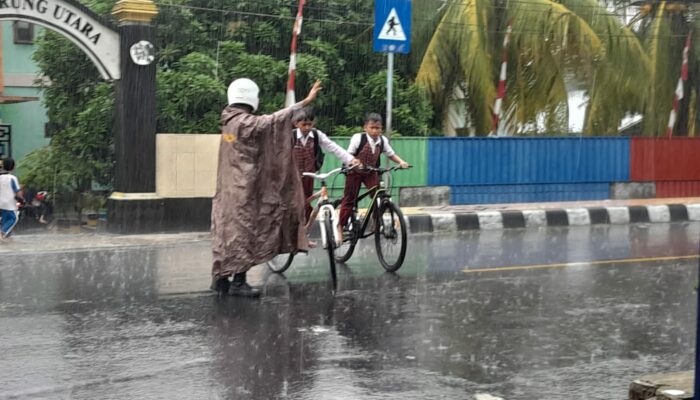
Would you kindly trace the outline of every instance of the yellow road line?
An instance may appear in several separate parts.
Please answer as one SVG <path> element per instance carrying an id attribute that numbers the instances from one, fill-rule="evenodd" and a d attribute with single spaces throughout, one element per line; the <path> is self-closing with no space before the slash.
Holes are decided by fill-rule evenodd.
<path id="1" fill-rule="evenodd" d="M 602 260 L 582 262 L 559 263 L 549 264 L 542 264 L 515 266 L 510 266 L 487 268 L 472 269 L 468 268 L 463 269 L 463 273 L 494 272 L 507 271 L 552 268 L 558 268 L 590 265 L 588 266 L 603 265 L 633 263 L 642 263 L 660 261 L 682 260 L 689 259 L 698 259 L 699 255 L 689 255 L 687 256 L 672 256 L 662 257 L 642 258 L 622 259 Z"/>

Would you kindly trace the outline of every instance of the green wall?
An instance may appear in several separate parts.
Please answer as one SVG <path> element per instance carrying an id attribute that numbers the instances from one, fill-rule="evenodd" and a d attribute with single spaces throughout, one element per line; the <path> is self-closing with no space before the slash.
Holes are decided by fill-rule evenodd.
<path id="1" fill-rule="evenodd" d="M 3 65 L 5 74 L 16 74 L 37 73 L 39 70 L 32 60 L 32 56 L 36 46 L 25 44 L 14 44 L 13 30 L 11 21 L 2 21 L 0 24 L 2 24 L 3 56 Z M 35 38 L 41 32 L 40 27 L 35 24 L 34 29 Z"/>
<path id="2" fill-rule="evenodd" d="M 0 105 L 0 123 L 12 125 L 12 155 L 15 160 L 20 161 L 31 151 L 48 144 L 49 140 L 45 138 L 45 125 L 48 120 L 45 110 L 41 102 L 42 91 L 35 87 L 29 87 L 9 86 L 12 82 L 8 79 L 15 74 L 29 75 L 38 73 L 38 69 L 32 60 L 32 56 L 35 49 L 35 45 L 14 44 L 12 25 L 11 21 L 2 21 L 3 56 L 2 58 L 6 84 L 3 95 L 8 96 L 37 97 L 39 100 L 20 103 Z M 39 32 L 39 28 L 35 25 L 35 37 Z M 21 170 L 16 171 L 21 175 Z"/>
<path id="3" fill-rule="evenodd" d="M 399 188 L 410 186 L 425 186 L 427 182 L 427 138 L 395 138 L 391 140 L 391 145 L 399 156 L 414 167 L 407 170 L 401 170 L 393 172 L 392 195 L 397 202 L 399 199 Z M 328 183 L 330 189 L 329 196 L 334 199 L 342 197 L 345 179 L 344 175 L 338 175 L 335 180 L 331 179 Z M 327 172 L 341 165 L 340 161 L 327 152 L 326 155 L 322 172 Z M 343 148 L 347 149 L 350 139 L 349 137 L 333 137 L 332 139 Z M 367 201 L 360 203 L 360 207 L 366 207 Z M 385 157 L 382 161 L 382 165 L 387 166 Z M 393 165 L 393 162 L 387 161 Z"/>

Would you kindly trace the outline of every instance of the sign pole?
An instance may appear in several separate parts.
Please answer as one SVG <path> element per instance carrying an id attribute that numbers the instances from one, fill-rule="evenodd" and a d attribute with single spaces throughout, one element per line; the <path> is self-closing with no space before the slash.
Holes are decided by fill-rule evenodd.
<path id="1" fill-rule="evenodd" d="M 375 18 L 373 38 L 373 47 L 374 51 L 387 53 L 387 90 L 385 128 L 385 134 L 390 140 L 392 131 L 393 86 L 394 54 L 397 53 L 408 54 L 410 50 L 411 26 L 411 0 L 375 0 Z"/>
<path id="2" fill-rule="evenodd" d="M 388 56 L 387 63 L 387 99 L 386 122 L 386 134 L 387 138 L 391 139 L 392 125 L 392 110 L 393 80 L 394 58 L 394 52 L 390 52 L 386 55 Z"/>

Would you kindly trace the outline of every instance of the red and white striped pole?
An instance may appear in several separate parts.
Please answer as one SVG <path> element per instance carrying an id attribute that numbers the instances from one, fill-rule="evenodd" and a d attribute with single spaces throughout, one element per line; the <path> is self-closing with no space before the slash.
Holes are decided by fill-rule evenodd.
<path id="1" fill-rule="evenodd" d="M 296 103 L 295 98 L 295 83 L 296 61 L 297 38 L 301 32 L 303 16 L 303 8 L 306 0 L 299 0 L 298 10 L 293 29 L 293 34 L 292 38 L 288 80 L 287 85 L 287 90 L 285 100 L 285 107 L 288 107 Z"/>
<path id="2" fill-rule="evenodd" d="M 683 58 L 681 76 L 678 81 L 674 96 L 673 107 L 670 113 L 666 134 L 668 138 L 672 137 L 675 124 L 677 120 L 679 103 L 684 97 L 684 85 L 688 78 L 688 62 L 692 31 L 688 33 L 688 34 L 683 51 Z"/>
<path id="3" fill-rule="evenodd" d="M 498 136 L 498 130 L 500 121 L 502 114 L 503 103 L 506 93 L 507 66 L 508 62 L 508 46 L 512 32 L 512 22 L 509 22 L 507 28 L 503 43 L 503 54 L 500 72 L 497 96 L 494 104 L 492 133 Z"/>

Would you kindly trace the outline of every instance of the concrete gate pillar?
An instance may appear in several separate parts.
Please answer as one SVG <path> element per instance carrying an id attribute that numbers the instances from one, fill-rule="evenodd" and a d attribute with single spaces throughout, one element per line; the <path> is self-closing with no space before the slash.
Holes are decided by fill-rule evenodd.
<path id="1" fill-rule="evenodd" d="M 155 30 L 150 21 L 158 14 L 157 8 L 151 0 L 121 0 L 114 7 L 112 13 L 119 20 L 118 29 L 120 40 L 120 79 L 116 81 L 115 118 L 114 135 L 115 149 L 114 192 L 108 200 L 108 230 L 117 233 L 130 233 L 153 230 L 162 220 L 163 210 L 162 200 L 155 195 L 156 119 L 156 87 Z"/>

